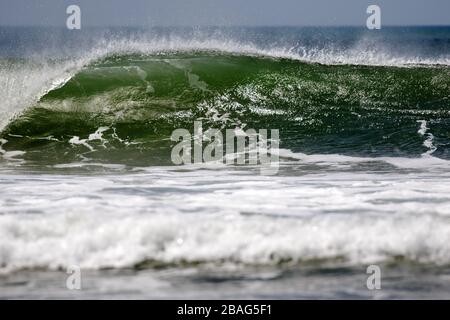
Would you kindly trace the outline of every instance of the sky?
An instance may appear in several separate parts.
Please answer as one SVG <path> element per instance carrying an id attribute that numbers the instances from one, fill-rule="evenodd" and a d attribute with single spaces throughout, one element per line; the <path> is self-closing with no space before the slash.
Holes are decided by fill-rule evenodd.
<path id="1" fill-rule="evenodd" d="M 0 25 L 43 26 L 65 26 L 67 17 L 66 10 L 67 6 L 73 4 L 80 6 L 83 26 L 208 26 L 306 26 L 365 25 L 368 15 L 366 11 L 368 5 L 375 4 L 381 7 L 382 25 L 450 25 L 450 0 L 0 0 Z"/>

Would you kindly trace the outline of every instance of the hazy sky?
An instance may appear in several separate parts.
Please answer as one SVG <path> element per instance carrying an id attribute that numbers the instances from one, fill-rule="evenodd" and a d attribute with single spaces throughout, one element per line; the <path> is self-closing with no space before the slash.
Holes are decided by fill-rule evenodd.
<path id="1" fill-rule="evenodd" d="M 0 0 L 0 25 L 50 25 L 65 26 L 66 16 L 66 7 L 71 4 L 77 4 L 82 8 L 82 26 L 114 26 L 137 25 L 149 26 L 186 25 L 190 26 L 199 25 L 339 25 L 364 25 L 367 17 L 366 9 L 369 4 L 378 4 L 382 10 L 382 25 L 450 25 L 450 0 L 290 0 Z"/>

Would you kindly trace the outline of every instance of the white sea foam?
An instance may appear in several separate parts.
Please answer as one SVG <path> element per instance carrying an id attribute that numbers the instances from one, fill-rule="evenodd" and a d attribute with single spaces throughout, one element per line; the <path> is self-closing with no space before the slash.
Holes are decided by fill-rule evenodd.
<path id="1" fill-rule="evenodd" d="M 80 137 L 78 136 L 73 136 L 68 142 L 74 145 L 82 145 L 89 149 L 91 151 L 95 151 L 95 149 L 87 142 L 91 141 L 95 141 L 97 140 L 101 142 L 102 142 L 102 146 L 106 148 L 106 144 L 107 142 L 108 141 L 103 138 L 103 134 L 106 130 L 107 131 L 111 129 L 108 127 L 100 127 L 93 133 L 89 134 L 88 138 L 84 139 L 80 139 Z"/>
<path id="2" fill-rule="evenodd" d="M 433 154 L 437 149 L 437 148 L 434 144 L 434 135 L 429 132 L 428 133 L 429 129 L 425 120 L 420 120 L 418 121 L 420 124 L 420 128 L 418 132 L 420 135 L 425 136 L 427 137 L 423 144 L 428 150 L 424 155 L 424 156 Z"/>
<path id="3" fill-rule="evenodd" d="M 207 170 L 180 171 L 154 167 L 140 174 L 90 177 L 46 175 L 35 176 L 4 175 L 0 178 L 4 187 L 0 197 L 0 264 L 2 272 L 10 272 L 16 269 L 41 267 L 53 269 L 75 264 L 84 268 L 127 267 L 148 260 L 154 260 L 165 263 L 196 262 L 270 264 L 291 260 L 295 262 L 343 258 L 350 264 L 368 263 L 390 260 L 399 256 L 421 263 L 450 264 L 450 196 L 450 180 L 447 174 L 432 177 L 392 175 L 350 174 L 343 173 L 319 175 L 269 177 L 236 173 L 224 170 L 214 171 L 214 176 Z"/>
<path id="4" fill-rule="evenodd" d="M 24 160 L 19 157 L 22 156 L 26 153 L 25 152 L 20 150 L 8 151 L 4 150 L 3 147 L 8 141 L 9 140 L 4 139 L 0 139 L 0 156 L 4 159 L 9 161 L 11 162 L 20 163 L 24 162 L 22 161 Z"/>
<path id="5" fill-rule="evenodd" d="M 432 156 L 427 153 L 425 153 L 419 157 L 414 157 L 410 158 L 404 157 L 388 157 L 384 156 L 376 157 L 363 157 L 349 156 L 338 154 L 308 154 L 297 152 L 293 152 L 287 149 L 280 149 L 279 154 L 280 158 L 298 160 L 302 163 L 309 163 L 319 165 L 342 165 L 354 163 L 375 162 L 384 162 L 392 165 L 398 168 L 413 169 L 425 169 L 450 170 L 450 161 Z"/>

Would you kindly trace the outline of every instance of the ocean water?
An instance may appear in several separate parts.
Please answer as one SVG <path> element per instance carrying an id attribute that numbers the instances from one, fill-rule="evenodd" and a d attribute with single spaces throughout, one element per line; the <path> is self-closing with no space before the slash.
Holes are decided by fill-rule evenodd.
<path id="1" fill-rule="evenodd" d="M 55 28 L 1 27 L 0 36 L 0 298 L 362 298 L 450 298 L 450 27 L 395 27 L 372 31 L 361 28 L 194 28 L 110 29 L 88 28 L 76 32 Z M 231 165 L 217 162 L 175 166 L 171 160 L 171 132 L 182 127 L 192 132 L 196 119 L 206 128 L 279 129 L 279 169 L 276 175 L 262 175 L 258 165 Z M 381 268 L 381 290 L 368 291 L 366 267 L 375 264 Z M 67 290 L 67 267 L 81 267 L 82 290 Z"/>

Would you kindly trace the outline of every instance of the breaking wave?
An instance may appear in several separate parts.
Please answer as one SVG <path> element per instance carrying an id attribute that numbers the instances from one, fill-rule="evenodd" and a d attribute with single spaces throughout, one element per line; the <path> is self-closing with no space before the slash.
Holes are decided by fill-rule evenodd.
<path id="1" fill-rule="evenodd" d="M 172 142 L 168 139 L 175 128 L 191 128 L 194 120 L 201 119 L 208 127 L 223 128 L 264 128 L 280 130 L 281 147 L 296 152 L 330 154 L 336 153 L 353 156 L 393 156 L 416 157 L 426 153 L 445 159 L 449 157 L 447 128 L 450 120 L 450 69 L 446 66 L 388 66 L 311 63 L 283 54 L 239 48 L 227 44 L 228 52 L 214 50 L 215 46 L 208 42 L 208 50 L 197 43 L 190 43 L 195 50 L 159 42 L 149 53 L 129 45 L 125 48 L 135 53 L 118 53 L 65 67 L 66 76 L 49 87 L 36 102 L 16 116 L 2 131 L 3 149 L 8 151 L 19 150 L 25 151 L 27 160 L 51 159 L 64 162 L 86 157 L 97 160 L 126 162 L 132 159 L 145 164 L 167 164 Z M 426 123 L 426 138 L 428 142 L 424 144 L 423 123 Z"/>

